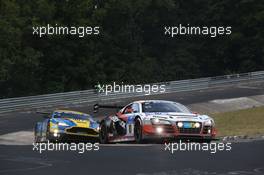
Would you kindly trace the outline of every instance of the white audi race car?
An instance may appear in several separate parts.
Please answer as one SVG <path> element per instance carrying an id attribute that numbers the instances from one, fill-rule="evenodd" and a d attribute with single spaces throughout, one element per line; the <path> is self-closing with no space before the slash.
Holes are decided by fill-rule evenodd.
<path id="1" fill-rule="evenodd" d="M 99 137 L 101 143 L 132 141 L 139 143 L 149 139 L 157 139 L 161 140 L 168 139 L 179 139 L 198 140 L 204 142 L 209 142 L 216 137 L 216 132 L 214 120 L 210 116 L 192 113 L 188 108 L 181 104 L 173 101 L 155 100 L 146 100 L 142 101 L 136 101 L 129 104 L 124 107 L 113 106 L 109 105 L 94 105 L 95 113 L 100 108 L 122 108 L 114 115 L 107 116 L 100 122 Z"/>

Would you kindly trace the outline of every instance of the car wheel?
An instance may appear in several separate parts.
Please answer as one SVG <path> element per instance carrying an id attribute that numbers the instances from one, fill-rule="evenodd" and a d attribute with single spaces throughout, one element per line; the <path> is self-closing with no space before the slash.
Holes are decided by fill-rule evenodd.
<path id="1" fill-rule="evenodd" d="M 39 142 L 39 138 L 37 134 L 37 126 L 35 126 L 34 130 L 33 128 L 34 136 L 34 143 L 38 143 Z"/>
<path id="2" fill-rule="evenodd" d="M 46 133 L 45 142 L 51 142 L 52 143 L 56 141 L 53 139 L 52 140 L 50 134 L 51 136 L 50 128 L 50 123 L 48 123 Z"/>
<path id="3" fill-rule="evenodd" d="M 136 118 L 134 130 L 134 135 L 136 143 L 142 143 L 143 142 L 142 137 L 142 129 L 141 120 L 138 118 L 137 120 Z"/>
<path id="4" fill-rule="evenodd" d="M 36 131 L 34 134 L 34 141 L 35 143 L 39 143 L 40 141 L 39 136 L 38 138 Z"/>
<path id="5" fill-rule="evenodd" d="M 105 123 L 103 123 L 105 122 L 101 123 L 100 127 L 99 138 L 100 143 L 104 144 L 108 143 L 108 136 L 107 127 Z"/>

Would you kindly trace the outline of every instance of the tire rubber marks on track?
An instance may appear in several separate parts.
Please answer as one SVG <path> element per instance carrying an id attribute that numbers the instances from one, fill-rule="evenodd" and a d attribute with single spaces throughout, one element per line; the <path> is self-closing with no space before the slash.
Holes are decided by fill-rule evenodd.
<path id="1" fill-rule="evenodd" d="M 198 170 L 192 169 L 188 169 L 176 171 L 167 171 L 151 173 L 139 173 L 136 175 L 263 175 L 264 173 L 264 167 L 260 168 L 256 168 L 252 170 L 237 170 L 219 173 L 217 172 L 211 172 Z"/>
<path id="2" fill-rule="evenodd" d="M 33 139 L 33 135 L 34 135 L 32 131 L 21 131 L 17 132 L 14 132 L 2 135 L 0 135 L 0 145 L 32 145 Z"/>
<path id="3" fill-rule="evenodd" d="M 0 135 L 0 145 L 32 145 L 34 139 L 33 138 L 33 132 L 31 131 L 18 131 L 20 132 L 15 132 L 2 135 Z M 140 147 L 153 146 L 153 144 L 139 144 L 127 143 L 121 144 L 118 143 L 114 144 L 100 144 L 100 146 L 107 147 Z"/>

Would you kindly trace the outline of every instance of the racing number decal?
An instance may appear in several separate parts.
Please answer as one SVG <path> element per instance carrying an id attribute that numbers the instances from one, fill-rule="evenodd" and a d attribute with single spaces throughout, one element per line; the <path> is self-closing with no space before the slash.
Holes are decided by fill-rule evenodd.
<path id="1" fill-rule="evenodd" d="M 132 126 L 131 128 L 131 124 L 128 124 L 127 127 L 127 134 L 131 134 L 132 131 L 131 130 Z"/>
<path id="2" fill-rule="evenodd" d="M 127 124 L 126 129 L 127 127 L 127 134 L 130 135 L 134 135 L 134 124 Z"/>
<path id="3" fill-rule="evenodd" d="M 126 130 L 127 134 L 127 135 L 132 136 L 134 135 L 134 117 L 133 116 L 129 116 L 128 118 L 126 127 L 127 131 Z"/>

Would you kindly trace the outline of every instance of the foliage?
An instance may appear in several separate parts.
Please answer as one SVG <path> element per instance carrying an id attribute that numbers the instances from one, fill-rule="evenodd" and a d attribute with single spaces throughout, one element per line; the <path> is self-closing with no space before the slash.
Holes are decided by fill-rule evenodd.
<path id="1" fill-rule="evenodd" d="M 34 1 L 26 0 L 0 0 L 0 98 L 59 92 L 92 88 L 97 82 L 106 83 L 114 81 L 130 83 L 141 83 L 165 81 L 244 72 L 259 70 L 264 70 L 264 29 L 264 1 L 252 0 L 216 0 L 212 1 L 202 0 L 191 0 L 187 1 L 179 0 L 59 0 L 38 0 Z M 232 34 L 228 36 L 221 36 L 214 38 L 206 36 L 182 36 L 171 38 L 164 35 L 164 26 L 169 25 L 176 26 L 180 24 L 189 24 L 195 26 L 232 26 Z M 81 38 L 74 36 L 49 36 L 39 37 L 32 35 L 32 26 L 48 25 L 46 24 L 68 26 L 100 26 L 100 35 Z"/>

